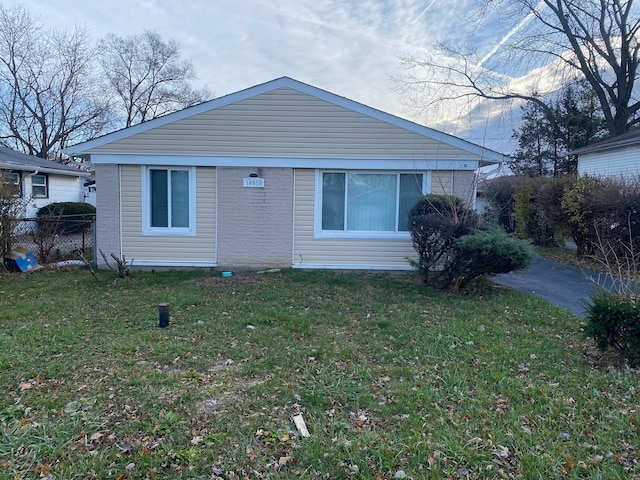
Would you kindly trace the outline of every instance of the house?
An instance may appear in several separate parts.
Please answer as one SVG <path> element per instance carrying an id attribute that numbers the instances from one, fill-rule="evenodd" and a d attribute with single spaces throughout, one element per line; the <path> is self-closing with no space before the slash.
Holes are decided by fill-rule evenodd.
<path id="1" fill-rule="evenodd" d="M 97 248 L 108 254 L 124 255 L 138 267 L 162 267 L 408 269 L 407 257 L 415 256 L 407 229 L 407 213 L 420 195 L 431 191 L 457 195 L 472 203 L 475 193 L 475 172 L 479 167 L 504 161 L 503 155 L 292 79 L 284 77 L 67 148 L 64 153 L 88 158 L 94 164 L 97 184 Z"/>
<path id="2" fill-rule="evenodd" d="M 607 139 L 575 150 L 570 153 L 578 156 L 578 176 L 609 177 L 623 177 L 636 176 L 640 174 L 640 129 Z"/>
<path id="3" fill-rule="evenodd" d="M 19 189 L 23 197 L 33 199 L 29 204 L 25 217 L 34 217 L 38 209 L 50 203 L 67 201 L 78 202 L 84 201 L 84 180 L 90 173 L 82 171 L 77 168 L 26 154 L 4 147 L 0 146 L 0 168 Z"/>

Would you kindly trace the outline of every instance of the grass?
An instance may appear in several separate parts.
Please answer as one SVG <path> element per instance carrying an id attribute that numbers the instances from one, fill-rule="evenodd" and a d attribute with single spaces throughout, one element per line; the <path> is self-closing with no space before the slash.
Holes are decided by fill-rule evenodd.
<path id="1" fill-rule="evenodd" d="M 581 331 L 581 320 L 536 298 L 487 284 L 465 294 L 451 295 L 426 289 L 411 275 L 287 271 L 271 274 L 245 274 L 222 279 L 213 272 L 136 273 L 124 281 L 102 271 L 99 283 L 83 270 L 72 272 L 47 271 L 0 276 L 0 408 L 0 479 L 106 479 L 403 478 L 424 479 L 457 478 L 634 478 L 640 476 L 639 445 L 638 374 L 598 355 Z M 171 303 L 170 328 L 158 329 L 158 303 Z M 302 413 L 311 437 L 302 438 L 291 419 Z"/>

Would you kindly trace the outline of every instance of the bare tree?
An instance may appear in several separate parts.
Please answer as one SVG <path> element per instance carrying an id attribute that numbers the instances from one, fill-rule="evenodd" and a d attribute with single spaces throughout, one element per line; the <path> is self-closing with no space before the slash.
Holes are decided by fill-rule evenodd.
<path id="1" fill-rule="evenodd" d="M 110 34 L 99 43 L 100 60 L 107 82 L 107 88 L 112 91 L 117 109 L 123 118 L 126 127 L 202 102 L 210 94 L 205 90 L 194 90 L 189 83 L 196 77 L 191 61 L 180 59 L 179 46 L 174 40 L 164 41 L 156 32 L 146 31 L 142 34 L 125 37 Z"/>
<path id="2" fill-rule="evenodd" d="M 429 58 L 419 59 L 409 57 L 403 59 L 411 72 L 401 80 L 406 84 L 420 88 L 428 97 L 424 100 L 429 106 L 448 99 L 475 97 L 493 100 L 507 100 L 520 99 L 538 104 L 547 114 L 549 106 L 538 86 L 554 77 L 556 88 L 581 79 L 586 80 L 594 92 L 602 110 L 608 132 L 612 136 L 623 133 L 640 121 L 638 114 L 640 103 L 633 91 L 638 74 L 640 43 L 640 15 L 632 0 L 484 0 L 483 9 L 498 8 L 515 26 L 490 53 L 480 56 L 460 45 L 438 44 Z M 530 83 L 523 90 L 521 82 L 513 82 L 513 73 L 526 67 L 530 71 L 535 68 L 545 76 L 538 85 Z"/>
<path id="3" fill-rule="evenodd" d="M 9 147 L 43 158 L 53 158 L 58 150 L 70 144 L 90 138 L 102 132 L 107 123 L 107 106 L 95 93 L 92 71 L 93 52 L 85 32 L 79 28 L 71 33 L 44 29 L 42 24 L 23 7 L 6 8 L 0 4 L 0 142 Z"/>

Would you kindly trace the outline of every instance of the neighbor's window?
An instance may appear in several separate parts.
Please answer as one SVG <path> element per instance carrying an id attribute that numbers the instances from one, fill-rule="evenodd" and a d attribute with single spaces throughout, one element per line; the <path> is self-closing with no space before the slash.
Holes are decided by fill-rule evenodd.
<path id="1" fill-rule="evenodd" d="M 21 196 L 22 194 L 21 181 L 21 177 L 20 173 L 16 172 L 6 172 L 6 177 L 8 180 L 8 182 L 16 187 L 16 192 L 15 196 Z"/>
<path id="2" fill-rule="evenodd" d="M 48 197 L 48 188 L 47 175 L 39 174 L 31 174 L 32 186 L 32 196 L 40 198 L 44 198 Z"/>
<path id="3" fill-rule="evenodd" d="M 424 174 L 386 173 L 360 173 L 322 172 L 322 189 L 321 212 L 322 218 L 321 231 L 327 232 L 408 232 L 407 223 L 408 213 L 423 192 Z"/>
<path id="4" fill-rule="evenodd" d="M 189 168 L 147 168 L 146 177 L 146 192 L 147 212 L 145 226 L 146 233 L 164 233 L 189 234 L 194 233 L 194 187 L 193 170 Z"/>

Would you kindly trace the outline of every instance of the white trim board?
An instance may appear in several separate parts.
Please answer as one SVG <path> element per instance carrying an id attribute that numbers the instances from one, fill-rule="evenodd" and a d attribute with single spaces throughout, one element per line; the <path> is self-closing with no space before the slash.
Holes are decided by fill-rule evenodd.
<path id="1" fill-rule="evenodd" d="M 174 166 L 232 167 L 297 168 L 311 168 L 351 170 L 393 170 L 419 171 L 430 170 L 451 170 L 474 171 L 480 167 L 477 159 L 455 159 L 449 158 L 432 160 L 428 159 L 353 158 L 316 158 L 294 157 L 241 157 L 219 156 L 169 155 L 135 154 L 92 154 L 92 163 L 97 164 L 143 165 Z"/>

